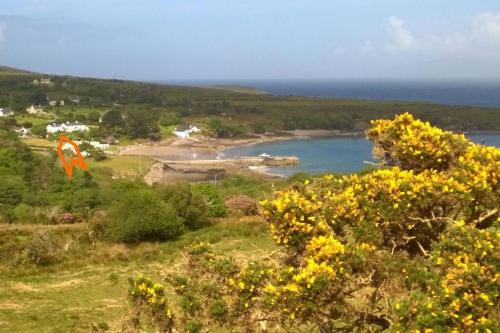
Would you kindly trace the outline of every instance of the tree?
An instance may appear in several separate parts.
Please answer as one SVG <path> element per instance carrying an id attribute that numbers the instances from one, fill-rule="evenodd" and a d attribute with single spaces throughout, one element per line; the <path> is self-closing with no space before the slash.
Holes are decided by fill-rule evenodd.
<path id="1" fill-rule="evenodd" d="M 94 123 L 98 123 L 100 118 L 101 117 L 99 112 L 94 110 L 90 112 L 88 116 L 88 120 Z"/>
<path id="2" fill-rule="evenodd" d="M 46 125 L 40 124 L 38 125 L 34 125 L 31 130 L 32 134 L 42 137 L 45 137 L 47 133 L 46 129 Z"/>
<path id="3" fill-rule="evenodd" d="M 43 105 L 47 103 L 47 98 L 46 94 L 42 91 L 36 91 L 30 96 L 29 101 L 29 102 L 35 105 Z"/>
<path id="4" fill-rule="evenodd" d="M 106 112 L 102 118 L 102 126 L 109 128 L 116 127 L 120 127 L 124 126 L 124 122 L 121 111 L 116 109 L 115 109 L 107 112 Z"/>
<path id="5" fill-rule="evenodd" d="M 153 139 L 157 140 L 162 137 L 159 135 L 159 129 L 156 123 L 158 119 L 158 114 L 151 110 L 146 111 L 138 109 L 129 109 L 127 112 L 126 126 L 127 134 L 134 138 L 147 138 L 149 137 Z"/>
<path id="6" fill-rule="evenodd" d="M 174 125 L 179 124 L 181 120 L 180 118 L 177 114 L 173 112 L 168 112 L 170 113 L 166 113 L 161 116 L 159 121 L 160 125 L 165 126 L 170 126 Z"/>
<path id="7" fill-rule="evenodd" d="M 178 217 L 174 208 L 163 202 L 157 194 L 149 190 L 140 190 L 138 191 L 130 190 L 122 197 L 110 208 L 106 222 L 105 227 L 107 237 L 111 240 L 129 243 L 136 243 L 140 241 L 155 240 L 164 240 L 171 239 L 178 235 L 183 221 Z"/>
<path id="8" fill-rule="evenodd" d="M 221 138 L 240 137 L 246 135 L 247 131 L 243 125 L 239 124 L 234 124 L 227 122 L 222 119 L 218 117 L 210 118 L 209 124 L 209 128 L 214 132 L 217 137 Z"/>

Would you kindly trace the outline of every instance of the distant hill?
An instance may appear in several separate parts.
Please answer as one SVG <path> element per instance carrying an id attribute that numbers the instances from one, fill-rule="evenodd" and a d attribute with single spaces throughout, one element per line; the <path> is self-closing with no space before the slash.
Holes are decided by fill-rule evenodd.
<path id="1" fill-rule="evenodd" d="M 24 75 L 35 74 L 35 73 L 28 71 L 15 68 L 6 66 L 0 66 L 0 75 Z"/>
<path id="2" fill-rule="evenodd" d="M 204 86 L 205 88 L 214 89 L 219 89 L 236 92 L 239 93 L 249 94 L 260 95 L 266 94 L 266 92 L 258 89 L 256 88 L 244 86 L 234 85 L 207 85 L 209 86 Z"/>
<path id="3" fill-rule="evenodd" d="M 110 109 L 119 109 L 123 114 L 134 109 L 150 115 L 156 124 L 163 126 L 164 131 L 169 126 L 194 122 L 208 126 L 211 119 L 218 118 L 219 132 L 230 137 L 253 134 L 301 129 L 317 129 L 336 130 L 348 132 L 361 131 L 368 128 L 371 119 L 392 118 L 395 114 L 408 112 L 441 128 L 458 131 L 500 131 L 500 108 L 490 108 L 442 105 L 430 103 L 377 101 L 330 98 L 317 98 L 286 96 L 270 96 L 256 89 L 234 85 L 223 85 L 200 87 L 181 86 L 112 79 L 87 78 L 61 75 L 50 75 L 51 82 L 47 85 L 35 85 L 34 80 L 46 75 L 8 67 L 0 66 L 0 107 L 10 106 L 14 111 L 23 112 L 30 104 L 45 104 L 50 100 L 66 100 L 66 107 L 52 110 L 62 119 L 76 119 L 77 114 L 83 120 L 93 110 L 98 110 L 102 115 Z M 79 98 L 78 108 L 71 101 L 75 96 Z"/>

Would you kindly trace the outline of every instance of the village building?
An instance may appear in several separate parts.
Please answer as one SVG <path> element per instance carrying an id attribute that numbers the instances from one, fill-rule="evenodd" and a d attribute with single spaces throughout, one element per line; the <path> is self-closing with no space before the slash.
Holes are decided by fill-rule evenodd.
<path id="1" fill-rule="evenodd" d="M 69 96 L 68 100 L 73 103 L 73 104 L 78 105 L 80 104 L 80 100 L 79 96 Z"/>
<path id="2" fill-rule="evenodd" d="M 89 127 L 76 121 L 73 123 L 68 122 L 59 124 L 55 123 L 47 125 L 46 129 L 48 134 L 51 134 L 61 132 L 75 132 L 79 131 L 83 132 L 85 131 L 89 131 Z"/>
<path id="3" fill-rule="evenodd" d="M 28 136 L 29 132 L 28 128 L 22 127 L 20 128 L 15 129 L 15 131 L 18 135 L 19 137 L 24 138 Z"/>
<path id="4" fill-rule="evenodd" d="M 51 80 L 50 76 L 48 77 L 40 77 L 40 80 L 36 79 L 33 80 L 33 85 L 38 86 L 47 86 L 51 87 L 55 85 L 54 84 Z"/>
<path id="5" fill-rule="evenodd" d="M 80 145 L 83 143 L 87 143 L 93 147 L 95 149 L 99 149 L 103 151 L 105 151 L 109 149 L 110 147 L 110 145 L 106 143 L 101 143 L 98 141 L 73 141 L 77 144 Z"/>
<path id="6" fill-rule="evenodd" d="M 0 117 L 13 116 L 14 114 L 14 112 L 9 108 L 0 108 Z"/>
<path id="7" fill-rule="evenodd" d="M 42 115 L 46 113 L 43 111 L 43 107 L 39 105 L 37 106 L 32 105 L 26 109 L 26 112 L 30 114 L 37 115 Z"/>
<path id="8" fill-rule="evenodd" d="M 65 142 L 64 144 L 63 142 L 62 149 L 64 151 L 70 151 L 74 154 L 76 154 L 76 150 L 74 146 L 71 144 L 67 142 Z M 90 156 L 88 155 L 90 154 L 86 151 L 80 151 L 80 154 L 84 157 Z M 80 144 L 79 143 L 75 141 L 76 144 Z"/>
<path id="9" fill-rule="evenodd" d="M 186 139 L 184 138 L 189 138 L 192 133 L 196 133 L 201 132 L 201 129 L 194 125 L 189 125 L 189 127 L 187 126 L 176 127 L 173 132 L 173 134 L 180 138 Z"/>
<path id="10" fill-rule="evenodd" d="M 104 144 L 97 141 L 74 141 L 75 145 L 81 146 L 83 142 L 84 143 L 90 144 L 94 149 L 99 149 L 105 152 L 111 146 L 108 144 Z M 65 142 L 62 147 L 62 151 L 66 150 L 70 151 L 75 154 L 76 154 L 76 150 L 73 145 L 67 142 Z M 89 152 L 85 150 L 81 150 L 80 152 L 83 157 L 85 157 L 90 156 L 90 152 Z"/>
<path id="11" fill-rule="evenodd" d="M 64 106 L 64 100 L 62 100 L 62 99 L 58 101 L 59 100 L 52 100 L 46 99 L 48 100 L 48 104 L 51 106 Z"/>

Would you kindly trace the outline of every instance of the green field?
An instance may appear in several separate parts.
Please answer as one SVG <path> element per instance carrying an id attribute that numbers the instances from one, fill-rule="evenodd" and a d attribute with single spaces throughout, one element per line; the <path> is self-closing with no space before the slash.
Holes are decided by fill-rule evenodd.
<path id="1" fill-rule="evenodd" d="M 113 175 L 118 177 L 133 178 L 144 176 L 154 162 L 153 160 L 147 157 L 139 156 L 131 156 L 109 155 L 104 161 L 94 161 L 91 157 L 86 160 L 91 170 L 98 174 L 109 172 Z"/>

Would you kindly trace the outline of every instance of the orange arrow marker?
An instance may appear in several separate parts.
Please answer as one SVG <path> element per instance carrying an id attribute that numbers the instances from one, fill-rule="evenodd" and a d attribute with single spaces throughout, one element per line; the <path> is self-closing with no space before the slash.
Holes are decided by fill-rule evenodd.
<path id="1" fill-rule="evenodd" d="M 75 165 L 79 167 L 84 170 L 88 170 L 88 166 L 85 162 L 83 157 L 80 151 L 79 146 L 67 137 L 61 134 L 59 139 L 58 154 L 61 161 L 62 165 L 65 170 L 67 175 L 70 180 L 72 179 L 73 171 Z M 77 156 L 70 158 L 69 163 L 66 159 L 63 153 L 63 146 L 65 142 L 69 143 L 73 146 Z"/>

